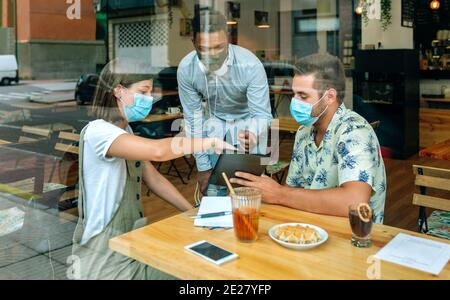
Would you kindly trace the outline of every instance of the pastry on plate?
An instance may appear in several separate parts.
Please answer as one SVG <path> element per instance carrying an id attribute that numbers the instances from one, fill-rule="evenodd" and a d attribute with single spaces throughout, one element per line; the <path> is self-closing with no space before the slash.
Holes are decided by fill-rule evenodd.
<path id="1" fill-rule="evenodd" d="M 297 244 L 311 244 L 319 242 L 321 239 L 319 232 L 315 229 L 307 226 L 298 225 L 294 226 L 284 226 L 277 228 L 275 232 L 275 236 L 280 240 L 285 242 Z"/>

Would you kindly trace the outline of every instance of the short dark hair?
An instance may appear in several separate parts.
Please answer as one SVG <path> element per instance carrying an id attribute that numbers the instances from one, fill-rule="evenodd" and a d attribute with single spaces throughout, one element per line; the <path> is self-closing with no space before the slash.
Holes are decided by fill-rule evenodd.
<path id="1" fill-rule="evenodd" d="M 339 58 L 329 54 L 313 54 L 302 58 L 296 62 L 294 70 L 295 75 L 305 76 L 312 75 L 315 77 L 314 86 L 317 90 L 324 91 L 330 88 L 334 88 L 337 92 L 337 98 L 340 104 L 344 101 L 345 95 L 346 83 L 344 67 Z"/>
<path id="2" fill-rule="evenodd" d="M 133 84 L 145 80 L 153 80 L 154 76 L 150 65 L 144 61 L 121 57 L 110 61 L 103 69 L 100 75 L 93 100 L 93 104 L 90 112 L 92 116 L 98 119 L 103 119 L 109 122 L 115 122 L 122 119 L 114 93 L 114 89 L 120 85 L 128 88 Z"/>
<path id="3" fill-rule="evenodd" d="M 217 11 L 207 9 L 209 10 L 202 10 L 196 13 L 192 21 L 192 26 L 193 36 L 194 41 L 198 33 L 211 33 L 218 32 L 222 31 L 227 32 L 227 25 L 226 20 L 223 14 Z"/>

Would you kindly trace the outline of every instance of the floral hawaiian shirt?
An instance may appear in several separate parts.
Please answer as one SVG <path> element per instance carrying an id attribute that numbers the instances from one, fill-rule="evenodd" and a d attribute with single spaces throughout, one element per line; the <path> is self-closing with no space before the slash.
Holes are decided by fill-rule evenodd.
<path id="1" fill-rule="evenodd" d="M 289 186 L 310 189 L 317 189 L 334 188 L 350 181 L 358 181 L 368 183 L 372 188 L 372 194 L 369 204 L 373 210 L 373 220 L 377 223 L 382 223 L 384 218 L 384 211 L 386 192 L 386 174 L 378 140 L 372 127 L 365 119 L 356 113 L 346 108 L 344 104 L 341 104 L 328 127 L 321 143 L 318 148 L 314 142 L 315 132 L 314 126 L 300 127 L 296 135 L 290 167 L 286 182 Z"/>

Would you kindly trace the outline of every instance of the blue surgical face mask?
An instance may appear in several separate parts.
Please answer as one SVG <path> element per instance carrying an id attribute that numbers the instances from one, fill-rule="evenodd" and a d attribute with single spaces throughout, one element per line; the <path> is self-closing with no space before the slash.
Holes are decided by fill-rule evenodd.
<path id="1" fill-rule="evenodd" d="M 290 111 L 292 116 L 300 125 L 307 126 L 313 125 L 325 112 L 328 108 L 328 104 L 324 111 L 320 115 L 316 117 L 312 117 L 312 113 L 313 107 L 320 103 L 324 99 L 328 92 L 328 90 L 315 104 L 311 104 L 293 97 L 290 106 Z"/>
<path id="2" fill-rule="evenodd" d="M 134 101 L 133 105 L 128 105 L 124 103 L 124 110 L 125 116 L 128 122 L 134 122 L 141 121 L 146 118 L 149 114 L 152 108 L 153 104 L 153 97 L 144 95 L 143 94 L 135 93 L 134 96 Z"/>

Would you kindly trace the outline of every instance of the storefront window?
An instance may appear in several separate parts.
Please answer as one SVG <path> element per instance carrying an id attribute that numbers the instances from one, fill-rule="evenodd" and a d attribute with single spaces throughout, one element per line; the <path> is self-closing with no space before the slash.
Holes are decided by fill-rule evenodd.
<path id="1" fill-rule="evenodd" d="M 298 63 L 307 58 L 323 57 L 334 62 L 324 70 L 323 84 L 314 83 L 318 106 L 311 107 L 311 112 L 323 107 L 321 114 L 308 116 L 319 118 L 330 109 L 322 101 L 333 89 L 343 108 L 353 110 L 371 125 L 386 167 L 388 182 L 403 180 L 401 185 L 384 192 L 386 199 L 384 224 L 416 231 L 418 208 L 412 204 L 412 162 L 417 162 L 419 150 L 450 140 L 450 1 L 440 1 L 440 8 L 430 7 L 430 1 L 351 0 L 166 0 L 131 1 L 95 0 L 71 1 L 23 1 L 1 0 L 0 55 L 0 279 L 76 279 L 91 274 L 95 279 L 114 274 L 117 261 L 95 260 L 105 264 L 81 273 L 74 269 L 80 261 L 81 247 L 100 249 L 106 256 L 115 252 L 106 246 L 108 239 L 147 224 L 151 224 L 192 208 L 202 194 L 227 195 L 226 186 L 209 186 L 209 176 L 219 157 L 192 148 L 183 155 L 167 154 L 162 141 L 177 136 L 205 138 L 208 134 L 233 145 L 239 145 L 239 133 L 254 130 L 260 143 L 253 154 L 275 154 L 276 176 L 284 185 L 293 158 L 296 132 L 301 125 L 293 112 L 292 101 L 304 96 L 293 88 L 295 75 L 303 74 Z M 142 141 L 139 148 L 134 140 L 112 147 L 120 135 L 134 135 Z M 403 198 L 410 220 L 401 222 L 405 216 L 393 202 Z M 146 277 L 136 262 L 136 269 L 131 270 L 123 278 Z M 151 149 L 152 153 L 123 150 L 124 144 L 136 149 Z M 165 181 L 152 182 L 150 174 L 161 174 Z M 269 133 L 274 119 L 277 134 Z M 120 224 L 119 218 L 132 218 Z M 94 126 L 101 129 L 87 133 Z"/>

